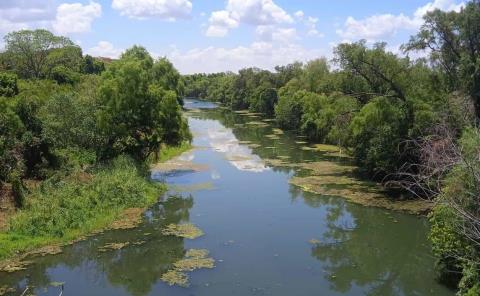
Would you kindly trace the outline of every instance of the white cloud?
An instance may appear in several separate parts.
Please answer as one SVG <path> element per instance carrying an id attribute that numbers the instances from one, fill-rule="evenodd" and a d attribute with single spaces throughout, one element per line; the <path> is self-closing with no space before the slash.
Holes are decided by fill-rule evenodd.
<path id="1" fill-rule="evenodd" d="M 275 26 L 267 26 L 261 25 L 256 28 L 256 34 L 259 39 L 266 42 L 277 42 L 286 43 L 294 41 L 297 37 L 297 33 L 295 28 L 279 28 Z"/>
<path id="2" fill-rule="evenodd" d="M 20 1 L 16 0 L 2 0 L 0 3 L 0 34 L 4 34 L 15 30 L 44 27 L 45 28 L 49 26 L 50 22 L 55 16 L 55 8 L 53 0 L 40 1 L 36 0 L 24 0 Z"/>
<path id="3" fill-rule="evenodd" d="M 397 15 L 389 14 L 383 14 L 375 15 L 359 20 L 352 17 L 348 17 L 344 24 L 343 28 L 336 31 L 340 37 L 349 40 L 365 39 L 372 42 L 381 39 L 392 38 L 399 30 L 417 30 L 422 24 L 424 15 L 428 12 L 438 9 L 446 11 L 458 11 L 464 6 L 463 2 L 458 4 L 453 0 L 435 0 L 421 7 L 417 8 L 412 17 L 401 14 Z"/>
<path id="4" fill-rule="evenodd" d="M 324 34 L 319 32 L 316 27 L 318 20 L 318 18 L 310 17 L 309 17 L 305 20 L 305 24 L 307 27 L 307 36 L 311 36 L 324 37 Z"/>
<path id="5" fill-rule="evenodd" d="M 436 9 L 439 9 L 445 11 L 460 11 L 461 8 L 465 6 L 465 3 L 463 2 L 457 4 L 454 0 L 435 0 L 432 2 L 430 2 L 423 6 L 418 8 L 415 12 L 414 14 L 414 18 L 418 20 L 421 20 L 426 13 L 432 11 Z"/>
<path id="6" fill-rule="evenodd" d="M 374 15 L 362 20 L 357 20 L 352 17 L 348 17 L 344 25 L 344 28 L 337 30 L 337 34 L 346 39 L 365 39 L 369 41 L 373 41 L 378 39 L 391 37 L 401 29 L 414 29 L 416 26 L 412 19 L 402 14 L 398 15 L 386 14 L 381 15 Z"/>
<path id="7" fill-rule="evenodd" d="M 213 11 L 209 20 L 210 25 L 206 32 L 206 36 L 214 36 L 218 37 L 225 36 L 230 29 L 238 27 L 240 23 L 243 23 L 255 26 L 264 25 L 289 24 L 294 22 L 292 17 L 284 10 L 273 2 L 273 0 L 228 0 L 225 10 L 217 11 Z"/>
<path id="8" fill-rule="evenodd" d="M 296 12 L 295 11 L 294 15 L 296 18 L 301 19 L 304 17 L 304 12 L 301 10 L 300 10 Z"/>
<path id="9" fill-rule="evenodd" d="M 319 50 L 309 50 L 297 44 L 284 44 L 276 45 L 266 42 L 255 42 L 247 46 L 240 46 L 231 48 L 217 47 L 195 48 L 185 52 L 180 51 L 175 49 L 166 56 L 173 62 L 175 66 L 183 74 L 203 72 L 210 73 L 228 71 L 237 71 L 242 68 L 255 66 L 261 68 L 273 70 L 275 65 L 282 65 L 296 61 L 306 61 L 323 56 L 325 53 Z"/>
<path id="10" fill-rule="evenodd" d="M 124 51 L 121 49 L 115 48 L 112 43 L 111 43 L 107 41 L 99 41 L 97 45 L 87 50 L 86 53 L 93 56 L 99 57 L 118 58 L 121 54 Z"/>
<path id="11" fill-rule="evenodd" d="M 53 27 L 55 31 L 61 34 L 89 32 L 91 29 L 91 25 L 94 19 L 100 17 L 102 13 L 102 9 L 101 5 L 95 2 L 91 2 L 87 5 L 83 5 L 80 3 L 74 3 L 70 4 L 66 3 L 59 5 L 57 8 L 56 20 L 53 23 Z"/>
<path id="12" fill-rule="evenodd" d="M 235 28 L 239 26 L 239 21 L 235 19 L 230 16 L 229 12 L 225 11 L 213 11 L 209 19 L 210 26 L 207 28 L 206 35 L 210 37 L 222 37 L 226 35 L 229 29 Z"/>
<path id="13" fill-rule="evenodd" d="M 112 0 L 112 7 L 120 12 L 120 14 L 132 18 L 138 19 L 157 18 L 165 20 L 173 21 L 177 19 L 182 19 L 189 18 L 192 10 L 192 2 L 188 0 Z"/>

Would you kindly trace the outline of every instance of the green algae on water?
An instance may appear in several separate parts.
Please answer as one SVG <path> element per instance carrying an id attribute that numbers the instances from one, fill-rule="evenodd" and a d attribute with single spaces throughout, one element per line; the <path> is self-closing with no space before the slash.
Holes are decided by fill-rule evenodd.
<path id="1" fill-rule="evenodd" d="M 119 250 L 131 244 L 129 242 L 125 242 L 123 243 L 108 243 L 98 249 L 101 252 L 105 252 L 113 250 Z"/>
<path id="2" fill-rule="evenodd" d="M 272 130 L 274 134 L 279 135 L 285 134 L 284 133 L 284 131 L 278 128 L 273 128 Z"/>
<path id="3" fill-rule="evenodd" d="M 171 224 L 167 225 L 165 229 L 162 230 L 162 234 L 165 235 L 170 235 L 184 238 L 193 239 L 197 238 L 205 234 L 204 233 L 201 229 L 190 223 L 185 223 L 187 224 Z"/>
<path id="4" fill-rule="evenodd" d="M 188 287 L 189 283 L 189 278 L 186 272 L 190 272 L 199 269 L 206 268 L 211 269 L 215 267 L 215 259 L 207 257 L 209 253 L 207 249 L 190 249 L 185 253 L 185 257 L 173 263 L 173 268 L 168 271 L 162 275 L 161 280 L 165 282 L 170 285 L 176 285 L 184 287 Z"/>
<path id="5" fill-rule="evenodd" d="M 188 276 L 186 273 L 175 270 L 169 270 L 161 276 L 161 280 L 165 282 L 169 285 L 171 286 L 176 285 L 183 287 L 188 287 Z"/>

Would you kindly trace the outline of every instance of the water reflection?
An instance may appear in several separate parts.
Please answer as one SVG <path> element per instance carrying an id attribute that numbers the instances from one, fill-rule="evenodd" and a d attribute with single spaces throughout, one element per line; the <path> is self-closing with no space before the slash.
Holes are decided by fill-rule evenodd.
<path id="1" fill-rule="evenodd" d="M 166 201 L 160 203 L 147 212 L 145 222 L 140 228 L 129 231 L 111 231 L 97 237 L 64 249 L 63 254 L 36 259 L 35 263 L 27 271 L 11 274 L 2 274 L 2 285 L 11 283 L 7 286 L 15 286 L 15 292 L 10 295 L 18 295 L 24 291 L 27 286 L 33 287 L 36 294 L 52 293 L 52 295 L 58 295 L 59 288 L 51 285 L 52 281 L 65 282 L 65 294 L 69 294 L 68 291 L 86 295 L 96 294 L 108 287 L 117 287 L 131 295 L 139 296 L 148 295 L 155 284 L 159 282 L 160 276 L 170 268 L 174 262 L 182 258 L 186 252 L 183 239 L 171 236 L 163 236 L 160 231 L 166 224 L 186 222 L 189 220 L 189 211 L 193 204 L 193 197 L 170 196 Z M 98 248 L 110 242 L 130 242 L 131 245 L 119 250 L 115 250 L 104 252 L 98 252 Z M 78 285 L 75 281 L 88 283 L 83 292 L 73 291 Z M 110 291 L 104 295 L 116 295 L 115 291 Z M 51 273 L 50 268 L 55 268 L 55 272 Z"/>
<path id="2" fill-rule="evenodd" d="M 107 232 L 65 249 L 64 254 L 39 258 L 28 270 L 13 274 L 0 274 L 0 285 L 16 286 L 16 292 L 10 295 L 20 295 L 26 285 L 35 285 L 37 295 L 59 295 L 59 288 L 49 287 L 52 281 L 65 282 L 65 295 L 266 295 L 454 295 L 433 281 L 433 261 L 426 239 L 428 228 L 424 219 L 355 205 L 340 198 L 306 193 L 287 183 L 289 178 L 303 172 L 287 167 L 267 167 L 263 160 L 287 156 L 291 162 L 320 161 L 328 160 L 345 161 L 327 157 L 314 152 L 301 150 L 295 135 L 286 133 L 277 139 L 268 139 L 265 135 L 272 134 L 272 126 L 251 126 L 244 124 L 253 119 L 222 110 L 204 110 L 203 103 L 185 103 L 202 110 L 188 115 L 196 146 L 202 147 L 182 156 L 184 161 L 192 161 L 208 165 L 208 170 L 195 173 L 175 174 L 165 177 L 169 182 L 182 186 L 212 182 L 216 190 L 194 192 L 195 198 L 175 195 L 156 205 L 146 214 L 144 224 L 135 230 Z M 183 257 L 187 248 L 207 248 L 218 262 L 216 269 L 196 272 L 192 277 L 192 286 L 187 289 L 167 286 L 158 279 L 174 262 Z M 179 238 L 162 236 L 160 231 L 166 224 L 188 222 L 197 224 L 206 233 L 204 237 L 187 242 Z M 123 249 L 102 253 L 97 250 L 109 242 L 128 242 L 141 244 L 128 246 Z M 242 141 L 258 144 L 252 149 Z"/>
<path id="3" fill-rule="evenodd" d="M 252 153 L 252 149 L 245 145 L 239 143 L 231 128 L 226 128 L 217 121 L 209 120 L 202 120 L 190 118 L 189 122 L 193 134 L 196 136 L 195 141 L 197 145 L 211 148 L 215 151 L 221 153 L 227 161 L 240 171 L 246 171 L 259 173 L 268 170 L 263 160 L 259 156 Z"/>

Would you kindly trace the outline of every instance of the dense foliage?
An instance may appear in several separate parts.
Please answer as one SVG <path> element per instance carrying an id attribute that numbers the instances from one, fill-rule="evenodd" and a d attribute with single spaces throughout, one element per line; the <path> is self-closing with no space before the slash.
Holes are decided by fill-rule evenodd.
<path id="1" fill-rule="evenodd" d="M 311 140 L 343 146 L 351 152 L 362 171 L 388 184 L 401 185 L 416 195 L 440 201 L 433 212 L 431 237 L 435 253 L 439 259 L 439 278 L 458 287 L 460 295 L 478 295 L 480 278 L 480 206 L 479 161 L 480 157 L 478 124 L 480 113 L 480 1 L 469 1 L 462 10 L 447 12 L 437 10 L 427 13 L 420 31 L 401 47 L 405 53 L 400 55 L 389 52 L 385 43 L 369 44 L 365 41 L 339 44 L 335 49 L 333 63 L 337 66 L 333 70 L 325 59 L 319 59 L 303 64 L 298 62 L 284 66 L 277 66 L 273 72 L 254 68 L 243 69 L 237 73 L 194 74 L 185 76 L 185 96 L 197 97 L 220 102 L 234 110 L 247 109 L 274 117 L 279 127 L 297 131 Z M 425 58 L 409 59 L 409 53 L 423 51 Z"/>
<path id="2" fill-rule="evenodd" d="M 81 48 L 65 37 L 57 36 L 45 30 L 22 30 L 5 35 L 5 51 L 0 54 L 0 187 L 4 186 L 3 194 L 12 195 L 20 211 L 10 220 L 8 232 L 0 235 L 1 245 L 0 258 L 10 252 L 27 249 L 32 241 L 41 242 L 40 238 L 49 239 L 69 237 L 72 232 L 82 232 L 92 230 L 98 221 L 111 222 L 122 209 L 129 207 L 144 207 L 158 197 L 159 189 L 148 180 L 144 164 L 149 160 L 162 157 L 164 148 L 171 155 L 171 146 L 179 145 L 181 151 L 190 138 L 187 123 L 181 113 L 181 97 L 183 90 L 183 84 L 180 74 L 166 58 L 155 60 L 143 47 L 135 46 L 124 52 L 121 58 L 105 65 L 101 59 L 82 55 Z"/>

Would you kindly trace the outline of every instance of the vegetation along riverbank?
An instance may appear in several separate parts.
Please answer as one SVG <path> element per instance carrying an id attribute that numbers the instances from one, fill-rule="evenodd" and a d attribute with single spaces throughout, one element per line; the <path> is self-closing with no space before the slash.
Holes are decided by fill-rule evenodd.
<path id="1" fill-rule="evenodd" d="M 117 228 L 128 227 L 140 217 L 144 209 L 158 200 L 166 189 L 165 185 L 150 180 L 149 166 L 152 162 L 165 161 L 188 149 L 191 136 L 181 112 L 181 76 L 167 59 L 154 60 L 144 48 L 136 46 L 124 52 L 121 58 L 106 65 L 102 60 L 82 55 L 81 49 L 67 38 L 54 35 L 46 30 L 12 32 L 5 37 L 6 51 L 1 54 L 0 91 L 0 187 L 2 195 L 0 246 L 0 260 L 21 257 L 45 246 L 40 252 L 52 253 L 59 246 L 110 227 Z M 10 270 L 17 268 L 5 261 L 0 268 Z"/>
<path id="2" fill-rule="evenodd" d="M 478 1 L 469 1 L 462 10 L 448 12 L 434 10 L 426 14 L 419 32 L 402 46 L 402 55 L 389 52 L 386 42 L 370 45 L 365 41 L 339 44 L 334 50 L 333 69 L 324 57 L 304 64 L 299 62 L 276 67 L 274 72 L 255 68 L 245 68 L 236 73 L 229 72 L 221 73 L 185 75 L 185 95 L 216 101 L 233 110 L 245 110 L 271 116 L 282 129 L 296 131 L 311 141 L 337 145 L 349 151 L 363 174 L 388 186 L 400 187 L 412 193 L 415 197 L 434 201 L 436 205 L 430 216 L 432 227 L 430 236 L 438 263 L 439 278 L 444 282 L 458 288 L 461 295 L 480 295 L 480 179 L 478 175 L 480 168 L 480 133 L 477 127 L 480 115 L 480 73 L 477 68 L 480 55 L 480 5 Z M 315 192 L 315 184 L 304 184 L 303 180 L 293 179 L 293 183 Z M 419 53 L 424 57 L 417 60 L 408 57 Z"/>
<path id="3" fill-rule="evenodd" d="M 251 68 L 226 73 L 181 75 L 167 58 L 154 59 L 141 45 L 126 49 L 117 60 L 91 57 L 83 54 L 81 48 L 68 38 L 55 35 L 46 30 L 24 30 L 11 32 L 4 37 L 5 51 L 0 53 L 0 219 L 0 259 L 24 258 L 25 254 L 35 255 L 35 249 L 47 246 L 42 252 L 52 254 L 59 252 L 58 246 L 109 227 L 128 228 L 133 224 L 117 219 L 127 217 L 135 222 L 144 209 L 155 202 L 165 190 L 166 186 L 150 181 L 149 166 L 158 161 L 164 161 L 189 148 L 192 137 L 182 111 L 183 97 L 193 97 L 220 102 L 223 106 L 256 119 L 246 124 L 253 126 L 276 125 L 268 139 L 277 141 L 287 129 L 301 137 L 297 144 L 307 144 L 304 149 L 316 149 L 309 142 L 334 145 L 342 149 L 328 153 L 347 153 L 353 160 L 359 173 L 377 183 L 410 193 L 411 198 L 422 199 L 435 205 L 429 216 L 431 224 L 430 238 L 437 263 L 438 279 L 456 289 L 459 295 L 480 295 L 480 107 L 480 1 L 467 2 L 455 11 L 432 10 L 426 13 L 419 31 L 401 47 L 401 54 L 389 51 L 386 43 L 371 43 L 364 40 L 337 44 L 332 62 L 322 58 L 275 67 L 274 71 Z M 365 204 L 366 197 L 373 199 L 381 193 L 351 178 L 325 174 L 325 163 L 303 164 L 313 172 L 311 176 L 291 179 L 290 183 L 309 191 L 323 195 L 347 195 L 351 201 Z M 172 282 L 185 282 L 185 272 L 193 259 L 205 267 L 214 266 L 207 252 L 195 249 L 163 278 Z M 12 272 L 24 266 L 4 261 L 0 268 Z"/>

